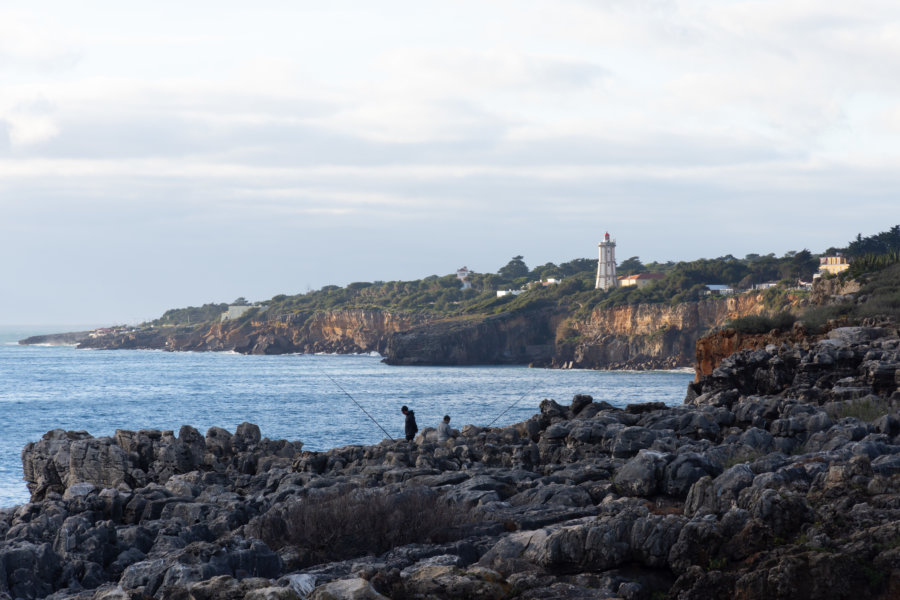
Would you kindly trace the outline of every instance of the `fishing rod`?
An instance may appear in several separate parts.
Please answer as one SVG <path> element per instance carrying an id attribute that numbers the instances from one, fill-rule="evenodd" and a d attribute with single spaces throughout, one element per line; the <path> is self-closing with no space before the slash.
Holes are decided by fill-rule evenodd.
<path id="1" fill-rule="evenodd" d="M 391 441 L 395 440 L 368 411 L 332 377 L 327 372 L 317 365 L 314 366 L 324 375 L 339 389 L 370 419 L 378 426 Z"/>
<path id="2" fill-rule="evenodd" d="M 491 427 L 496 421 L 510 410 L 523 399 L 535 389 L 541 382 L 539 380 L 532 386 L 521 396 L 514 402 L 502 412 L 492 421 L 486 427 Z"/>

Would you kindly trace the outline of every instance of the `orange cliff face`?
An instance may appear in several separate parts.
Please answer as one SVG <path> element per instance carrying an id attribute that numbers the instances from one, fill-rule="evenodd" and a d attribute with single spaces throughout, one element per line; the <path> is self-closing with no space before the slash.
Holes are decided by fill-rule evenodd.
<path id="1" fill-rule="evenodd" d="M 699 381 L 702 376 L 709 375 L 717 368 L 721 361 L 736 352 L 747 349 L 751 350 L 762 349 L 771 344 L 779 345 L 784 344 L 802 344 L 806 346 L 822 337 L 809 335 L 801 328 L 794 328 L 790 331 L 782 332 L 775 330 L 761 334 L 747 334 L 738 332 L 733 329 L 726 329 L 714 332 L 697 340 L 696 348 L 695 382 Z"/>
<path id="2" fill-rule="evenodd" d="M 165 340 L 153 339 L 147 347 L 164 347 L 170 350 L 222 351 L 229 350 L 247 354 L 276 354 L 306 352 L 351 353 L 383 352 L 391 335 L 427 321 L 427 316 L 399 314 L 374 309 L 351 309 L 312 313 L 295 313 L 280 319 L 252 321 L 218 321 L 202 331 L 193 331 L 184 335 L 167 335 Z"/>
<path id="3" fill-rule="evenodd" d="M 711 329 L 722 326 L 730 319 L 751 315 L 766 314 L 769 310 L 764 304 L 762 295 L 752 294 L 723 298 L 715 298 L 671 306 L 663 304 L 649 304 L 629 305 L 594 310 L 586 320 L 565 323 L 581 337 L 570 357 L 560 357 L 560 362 L 571 360 L 568 366 L 587 368 L 661 368 L 693 366 L 697 340 Z"/>

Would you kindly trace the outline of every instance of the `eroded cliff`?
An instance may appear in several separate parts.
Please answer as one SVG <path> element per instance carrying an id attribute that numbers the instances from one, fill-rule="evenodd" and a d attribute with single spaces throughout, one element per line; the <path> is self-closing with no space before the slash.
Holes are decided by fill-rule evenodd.
<path id="1" fill-rule="evenodd" d="M 84 340 L 78 348 L 139 349 L 163 349 L 173 351 L 233 351 L 245 354 L 328 353 L 353 353 L 384 352 L 391 335 L 399 331 L 404 331 L 429 320 L 427 315 L 400 314 L 374 309 L 351 309 L 324 312 L 300 313 L 265 320 L 225 321 L 198 327 L 161 327 L 99 336 Z"/>
<path id="2" fill-rule="evenodd" d="M 559 333 L 558 350 L 554 362 L 555 366 L 579 368 L 662 368 L 685 367 L 693 364 L 697 340 L 713 328 L 722 326 L 730 319 L 751 315 L 765 314 L 770 311 L 760 294 L 744 295 L 684 303 L 672 306 L 660 304 L 640 304 L 594 310 L 586 320 L 570 320 L 562 326 L 568 329 Z"/>
<path id="3" fill-rule="evenodd" d="M 420 314 L 397 313 L 376 309 L 356 309 L 301 313 L 251 320 L 235 320 L 190 327 L 165 327 L 115 332 L 87 337 L 81 341 L 80 348 L 159 349 L 174 351 L 233 351 L 245 354 L 328 353 L 379 353 L 385 355 L 385 362 L 396 365 L 528 364 L 547 367 L 603 369 L 648 369 L 682 367 L 693 364 L 697 340 L 711 329 L 724 325 L 728 319 L 769 312 L 761 295 L 744 295 L 674 305 L 646 304 L 594 309 L 586 319 L 578 319 L 566 308 L 554 306 L 488 316 L 441 318 Z"/>
<path id="4" fill-rule="evenodd" d="M 761 295 L 743 295 L 674 305 L 645 304 L 596 309 L 585 319 L 579 319 L 562 309 L 541 309 L 514 314 L 505 314 L 489 317 L 436 321 L 394 334 L 388 343 L 386 363 L 402 365 L 479 364 L 528 364 L 561 368 L 616 369 L 649 369 L 685 367 L 693 364 L 697 340 L 704 334 L 734 318 L 771 312 Z"/>
<path id="5" fill-rule="evenodd" d="M 516 314 L 506 313 L 489 317 L 450 319 L 431 323 L 393 334 L 387 346 L 385 362 L 396 365 L 463 365 L 486 364 L 527 364 L 548 365 L 554 358 L 555 348 L 554 343 L 556 327 L 564 317 L 560 310 L 540 309 Z"/>

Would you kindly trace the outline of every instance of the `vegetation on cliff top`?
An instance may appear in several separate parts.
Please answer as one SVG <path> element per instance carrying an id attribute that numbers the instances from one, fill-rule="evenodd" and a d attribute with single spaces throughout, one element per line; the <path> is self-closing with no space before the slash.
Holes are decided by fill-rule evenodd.
<path id="1" fill-rule="evenodd" d="M 896 262 L 891 266 L 861 275 L 857 278 L 862 282 L 860 290 L 854 297 L 845 298 L 838 302 L 822 306 L 809 307 L 802 315 L 802 321 L 807 328 L 813 331 L 818 331 L 830 320 L 849 323 L 858 322 L 868 318 L 883 317 L 892 317 L 900 322 L 900 263 Z"/>
<path id="2" fill-rule="evenodd" d="M 722 284 L 745 290 L 760 282 L 780 281 L 786 285 L 765 292 L 767 305 L 774 311 L 785 309 L 792 300 L 785 288 L 798 279 L 809 280 L 818 268 L 817 256 L 805 250 L 787 252 L 784 256 L 749 254 L 742 259 L 729 255 L 716 258 L 682 262 L 642 263 L 637 256 L 626 258 L 617 268 L 622 275 L 646 272 L 662 273 L 664 277 L 643 287 L 619 287 L 606 291 L 593 289 L 598 260 L 582 258 L 559 264 L 549 263 L 533 268 L 527 266 L 522 256 L 516 256 L 494 273 L 469 273 L 470 288 L 463 290 L 455 274 L 405 281 L 354 282 L 344 287 L 332 285 L 302 294 L 276 296 L 264 303 L 266 308 L 248 311 L 241 319 L 275 319 L 297 314 L 343 309 L 378 309 L 407 313 L 423 313 L 443 317 L 492 314 L 558 307 L 583 318 L 594 309 L 631 304 L 656 303 L 673 304 L 701 300 L 708 284 Z M 871 252 L 897 253 L 900 248 L 900 226 L 894 226 L 888 231 L 863 238 L 860 234 L 843 249 L 830 248 L 826 253 L 841 251 L 857 258 L 861 268 L 879 268 L 889 261 Z M 171 310 L 148 325 L 184 325 L 217 320 L 228 307 L 224 304 L 206 304 L 198 308 L 192 307 Z M 496 291 L 509 289 L 526 289 L 522 294 L 498 297 Z M 550 279 L 558 280 L 559 284 L 545 284 Z"/>

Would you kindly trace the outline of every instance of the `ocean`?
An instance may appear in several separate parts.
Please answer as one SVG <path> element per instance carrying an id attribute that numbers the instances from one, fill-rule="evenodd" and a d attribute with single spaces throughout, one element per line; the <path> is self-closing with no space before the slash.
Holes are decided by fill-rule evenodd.
<path id="1" fill-rule="evenodd" d="M 264 437 L 302 441 L 306 450 L 324 450 L 350 444 L 374 444 L 388 437 L 403 437 L 402 404 L 414 409 L 420 429 L 436 426 L 445 413 L 451 416 L 451 425 L 505 425 L 527 419 L 537 412 L 541 399 L 550 398 L 567 405 L 575 394 L 588 394 L 617 406 L 638 402 L 661 401 L 671 405 L 681 404 L 693 373 L 686 370 L 642 372 L 533 369 L 517 366 L 465 367 L 400 367 L 384 365 L 377 355 L 306 355 L 248 356 L 231 353 L 176 353 L 136 350 L 77 350 L 71 346 L 20 346 L 15 341 L 31 335 L 68 330 L 0 326 L 0 507 L 14 506 L 29 501 L 21 464 L 21 448 L 53 429 L 84 430 L 96 437 L 113 435 L 116 429 L 176 430 L 188 423 L 203 433 L 214 425 L 233 432 L 242 421 L 258 424 Z"/>

